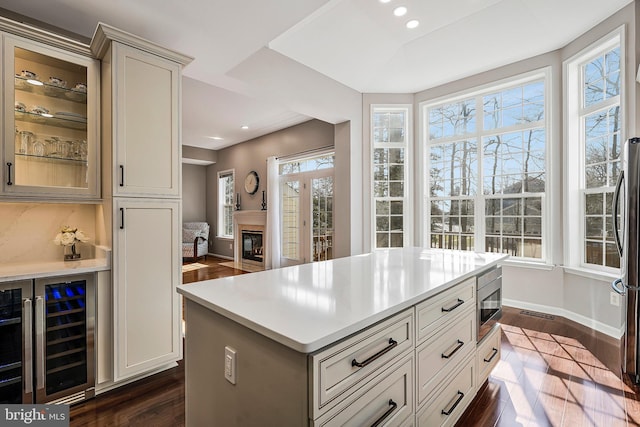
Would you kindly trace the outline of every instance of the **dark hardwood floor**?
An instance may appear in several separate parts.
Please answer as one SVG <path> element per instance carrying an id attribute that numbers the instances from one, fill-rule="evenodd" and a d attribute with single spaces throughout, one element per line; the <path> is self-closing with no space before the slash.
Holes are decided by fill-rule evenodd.
<path id="1" fill-rule="evenodd" d="M 228 263 L 231 261 L 229 260 L 208 255 L 206 260 L 202 257 L 193 262 L 183 262 L 183 284 L 206 280 L 219 278 L 237 275 L 246 273 L 245 271 L 222 265 L 222 263 Z"/>
<path id="2" fill-rule="evenodd" d="M 620 379 L 620 358 L 618 341 L 560 317 L 545 316 L 505 307 L 502 321 L 502 359 L 456 426 L 462 427 L 475 426 L 534 426 L 599 427 L 640 426 L 640 389 Z M 71 408 L 71 426 L 116 426 L 175 427 L 184 425 L 184 367 L 182 363 L 177 367 L 96 397 Z M 208 257 L 207 261 L 201 260 L 197 263 L 207 265 L 183 273 L 183 283 L 244 273 L 240 270 L 218 265 L 226 260 Z"/>
<path id="3" fill-rule="evenodd" d="M 620 342 L 583 326 L 560 317 L 542 316 L 507 307 L 501 320 L 503 332 L 502 336 L 501 359 L 488 381 L 483 385 L 476 398 L 456 426 L 524 426 L 611 427 L 640 425 L 640 389 L 625 378 L 621 380 Z"/>

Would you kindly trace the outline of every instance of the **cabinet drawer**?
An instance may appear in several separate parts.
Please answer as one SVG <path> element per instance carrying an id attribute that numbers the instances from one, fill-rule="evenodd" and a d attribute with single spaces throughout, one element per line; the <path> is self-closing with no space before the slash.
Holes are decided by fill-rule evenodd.
<path id="1" fill-rule="evenodd" d="M 478 375 L 477 384 L 480 385 L 488 378 L 491 372 L 501 358 L 501 329 L 499 324 L 494 327 L 494 328 L 477 347 L 477 359 Z"/>
<path id="2" fill-rule="evenodd" d="M 470 278 L 452 288 L 445 291 L 440 294 L 421 303 L 416 306 L 417 343 L 425 339 L 432 335 L 439 327 L 449 320 L 470 307 L 475 307 L 476 301 L 476 293 L 475 278 Z"/>
<path id="3" fill-rule="evenodd" d="M 310 366 L 312 379 L 310 383 L 313 407 L 309 410 L 315 420 L 323 411 L 327 404 L 340 396 L 353 386 L 374 372 L 378 372 L 385 364 L 406 351 L 414 347 L 414 323 L 413 310 L 410 309 L 354 335 L 346 340 L 311 356 Z"/>
<path id="4" fill-rule="evenodd" d="M 413 374 L 413 355 L 410 355 L 386 370 L 358 389 L 338 405 L 334 407 L 312 424 L 316 426 L 354 426 L 371 425 L 379 421 L 381 426 L 406 426 L 405 422 L 413 417 L 414 409 L 413 391 L 414 387 Z"/>
<path id="5" fill-rule="evenodd" d="M 453 426 L 463 413 L 466 408 L 473 399 L 475 395 L 476 386 L 475 381 L 476 376 L 475 367 L 475 358 L 473 354 L 463 362 L 462 367 L 456 371 L 455 375 L 443 381 L 443 385 L 437 391 L 434 398 L 425 405 L 418 413 L 416 417 L 416 426 L 421 427 Z"/>
<path id="6" fill-rule="evenodd" d="M 476 345 L 475 339 L 476 317 L 475 310 L 465 310 L 462 315 L 452 321 L 450 326 L 444 328 L 417 348 L 416 354 L 417 366 L 416 374 L 417 382 L 417 400 L 419 405 L 428 399 L 433 393 L 438 384 L 458 366 L 464 358 L 468 356 L 471 351 L 475 353 Z"/>

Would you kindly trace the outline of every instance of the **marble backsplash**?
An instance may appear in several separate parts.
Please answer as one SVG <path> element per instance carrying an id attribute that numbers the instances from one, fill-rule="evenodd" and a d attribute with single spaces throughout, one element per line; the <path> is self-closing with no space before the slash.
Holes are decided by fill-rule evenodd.
<path id="1" fill-rule="evenodd" d="M 96 206 L 89 204 L 23 203 L 0 203 L 0 265 L 61 261 L 63 258 L 64 248 L 55 244 L 54 239 L 61 227 L 67 225 L 75 227 L 83 231 L 91 239 L 86 243 L 81 243 L 77 245 L 83 258 L 91 258 L 95 255 L 96 217 Z"/>

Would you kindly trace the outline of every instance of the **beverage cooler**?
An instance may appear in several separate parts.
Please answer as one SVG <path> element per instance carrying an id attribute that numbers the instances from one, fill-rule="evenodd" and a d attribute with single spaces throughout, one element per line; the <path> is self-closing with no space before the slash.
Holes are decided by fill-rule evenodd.
<path id="1" fill-rule="evenodd" d="M 7 404 L 34 403 L 73 403 L 93 397 L 95 384 L 94 361 L 94 350 L 95 298 L 93 274 L 77 275 L 0 283 L 0 382 L 0 403 Z"/>

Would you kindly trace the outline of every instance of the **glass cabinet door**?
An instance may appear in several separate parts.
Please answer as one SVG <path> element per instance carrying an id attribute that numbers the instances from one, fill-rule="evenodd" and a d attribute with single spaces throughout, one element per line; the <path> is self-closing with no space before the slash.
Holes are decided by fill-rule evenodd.
<path id="1" fill-rule="evenodd" d="M 19 195 L 55 197 L 59 198 L 72 197 L 98 198 L 99 194 L 97 162 L 98 156 L 98 96 L 98 69 L 96 60 L 31 41 L 6 35 L 4 45 L 5 95 L 4 184 L 4 193 Z"/>

